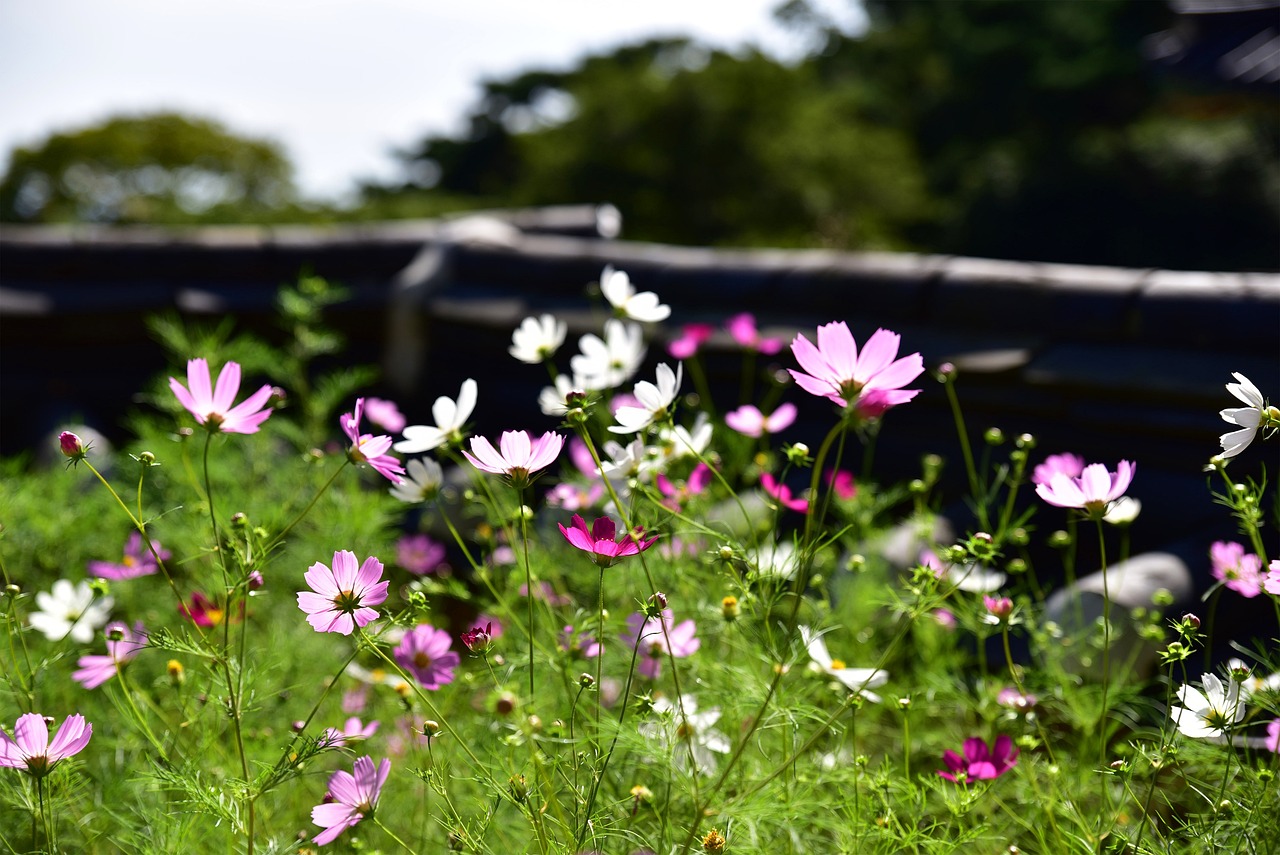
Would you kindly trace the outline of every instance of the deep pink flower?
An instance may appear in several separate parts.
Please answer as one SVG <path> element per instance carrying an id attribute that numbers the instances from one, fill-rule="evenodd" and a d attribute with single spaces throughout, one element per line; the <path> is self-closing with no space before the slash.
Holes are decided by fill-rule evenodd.
<path id="1" fill-rule="evenodd" d="M 343 770 L 336 771 L 330 779 L 325 799 L 332 799 L 314 807 L 311 814 L 313 823 L 325 829 L 313 838 L 314 844 L 323 845 L 331 842 L 347 829 L 353 827 L 376 808 L 380 793 L 389 773 L 390 761 L 384 758 L 376 769 L 370 756 L 365 756 L 356 760 L 353 767 L 354 775 Z"/>
<path id="2" fill-rule="evenodd" d="M 987 780 L 996 778 L 1013 768 L 1020 752 L 1013 744 L 1012 739 L 1006 735 L 999 735 L 990 749 L 985 741 L 976 737 L 968 739 L 964 742 L 964 758 L 949 749 L 943 753 L 943 759 L 950 771 L 938 770 L 938 774 L 945 778 L 960 783 L 972 783 L 979 780 Z"/>
<path id="3" fill-rule="evenodd" d="M 394 401 L 373 397 L 365 398 L 364 414 L 371 423 L 393 434 L 398 434 L 404 430 L 406 423 L 406 419 Z"/>
<path id="4" fill-rule="evenodd" d="M 663 609 L 661 621 L 656 618 L 646 618 L 643 613 L 633 613 L 627 620 L 629 632 L 621 638 L 630 647 L 638 647 L 640 651 L 638 672 L 644 677 L 655 679 L 660 675 L 662 657 L 669 652 L 671 656 L 678 658 L 686 657 L 699 650 L 700 640 L 695 637 L 696 625 L 691 618 L 675 626 L 671 609 Z"/>
<path id="5" fill-rule="evenodd" d="M 244 434 L 256 433 L 272 411 L 264 408 L 272 393 L 272 386 L 265 385 L 239 405 L 232 407 L 240 385 L 241 369 L 237 362 L 227 362 L 220 372 L 216 386 L 212 390 L 208 364 L 202 357 L 188 360 L 187 377 L 189 386 L 185 387 L 175 378 L 169 377 L 170 387 L 180 403 L 196 418 L 197 422 L 214 431 Z"/>
<path id="6" fill-rule="evenodd" d="M 1267 735 L 1265 738 L 1265 745 L 1266 749 L 1274 753 L 1280 753 L 1280 719 L 1273 719 L 1267 726 Z"/>
<path id="7" fill-rule="evenodd" d="M 375 557 L 371 556 L 358 566 L 355 554 L 346 550 L 334 552 L 332 569 L 318 561 L 309 568 L 304 577 L 311 591 L 297 593 L 298 606 L 307 614 L 307 621 L 318 631 L 350 635 L 356 626 L 363 627 L 377 617 L 377 611 L 371 607 L 386 601 L 389 582 L 381 580 L 384 565 Z"/>
<path id="8" fill-rule="evenodd" d="M 485 653 L 491 645 L 494 637 L 492 623 L 487 621 L 483 626 L 477 625 L 462 634 L 460 639 L 466 648 L 473 653 Z"/>
<path id="9" fill-rule="evenodd" d="M 1261 567 L 1261 561 L 1256 554 L 1245 552 L 1241 543 L 1217 541 L 1212 544 L 1210 552 L 1212 563 L 1212 572 L 1215 579 L 1224 582 L 1225 586 L 1248 598 L 1256 597 L 1261 593 L 1266 582 Z"/>
<path id="10" fill-rule="evenodd" d="M 401 476 L 405 471 L 398 459 L 387 453 L 394 442 L 390 436 L 366 434 L 360 434 L 359 428 L 364 406 L 364 398 L 356 400 L 354 413 L 344 413 L 340 418 L 340 425 L 352 444 L 347 453 L 349 459 L 354 463 L 367 463 L 376 471 L 396 485 L 402 482 Z"/>
<path id="11" fill-rule="evenodd" d="M 615 539 L 616 529 L 614 522 L 608 516 L 596 518 L 590 530 L 581 516 L 575 514 L 572 518 L 570 529 L 558 523 L 560 530 L 567 541 L 575 547 L 591 554 L 593 562 L 599 567 L 609 567 L 618 559 L 638 554 L 646 550 L 655 542 L 657 537 L 642 540 L 643 528 L 637 528 L 634 537 L 625 532 L 620 539 Z"/>
<path id="12" fill-rule="evenodd" d="M 69 431 L 62 431 L 59 436 L 59 445 L 61 453 L 73 462 L 77 462 L 85 457 L 88 449 L 78 435 Z"/>
<path id="13" fill-rule="evenodd" d="M 180 604 L 178 609 L 181 614 L 189 619 L 198 626 L 209 627 L 220 625 L 227 617 L 225 609 L 199 591 L 192 593 L 190 604 Z M 242 601 L 240 605 L 240 617 L 243 617 L 244 606 Z"/>
<path id="14" fill-rule="evenodd" d="M 1049 483 L 1054 475 L 1058 473 L 1064 474 L 1070 478 L 1077 478 L 1082 474 L 1085 464 L 1083 457 L 1070 453 L 1062 453 L 1048 456 L 1045 460 L 1034 468 L 1030 483 L 1037 485 Z"/>
<path id="15" fill-rule="evenodd" d="M 358 717 L 350 717 L 345 722 L 341 731 L 335 728 L 327 728 L 320 738 L 319 744 L 326 747 L 337 747 L 366 739 L 373 735 L 379 727 L 379 722 L 373 721 L 364 726 Z"/>
<path id="16" fill-rule="evenodd" d="M 668 344 L 668 351 L 671 356 L 681 360 L 688 359 L 696 354 L 701 344 L 710 338 L 714 330 L 711 325 L 700 323 L 686 324 L 682 329 L 682 335 Z"/>
<path id="17" fill-rule="evenodd" d="M 789 487 L 777 481 L 771 473 L 766 472 L 761 477 L 761 485 L 765 492 L 776 500 L 782 505 L 792 510 L 803 513 L 807 512 L 809 505 L 806 499 L 793 496 L 792 492 Z"/>
<path id="18" fill-rule="evenodd" d="M 712 471 L 705 463 L 699 462 L 682 485 L 676 486 L 665 474 L 659 473 L 655 479 L 655 485 L 665 498 L 662 502 L 663 506 L 678 512 L 690 498 L 703 493 L 711 481 Z"/>
<path id="19" fill-rule="evenodd" d="M 136 529 L 130 535 L 124 549 L 123 557 L 119 563 L 92 561 L 88 563 L 88 575 L 116 581 L 134 578 L 153 574 L 157 572 L 158 566 L 152 552 L 144 547 L 141 535 Z M 161 559 L 167 561 L 170 557 L 169 551 L 162 549 L 158 541 L 154 540 L 150 542 Z"/>
<path id="20" fill-rule="evenodd" d="M 55 764 L 80 752 L 87 746 L 92 735 L 92 726 L 79 714 L 70 715 L 63 721 L 51 743 L 44 717 L 37 713 L 27 713 L 18 718 L 15 725 L 13 740 L 0 728 L 0 767 L 20 768 L 37 778 L 47 775 Z"/>
<path id="21" fill-rule="evenodd" d="M 1129 486 L 1136 471 L 1136 465 L 1122 459 L 1119 463 L 1115 473 L 1110 473 L 1103 464 L 1092 464 L 1085 466 L 1079 477 L 1072 477 L 1060 471 L 1053 474 L 1047 483 L 1036 484 L 1036 492 L 1047 503 L 1059 507 L 1080 509 L 1088 512 L 1090 516 L 1101 515 L 1109 504 L 1123 495 Z"/>
<path id="22" fill-rule="evenodd" d="M 826 471 L 826 482 L 838 498 L 845 501 L 851 500 L 856 497 L 857 493 L 856 481 L 852 473 L 846 470 L 833 470 Z"/>
<path id="23" fill-rule="evenodd" d="M 576 633 L 573 625 L 566 625 L 562 630 L 559 643 L 560 648 L 574 657 L 593 658 L 600 656 L 600 645 L 595 638 L 582 632 Z"/>
<path id="24" fill-rule="evenodd" d="M 527 484 L 533 474 L 554 462 L 563 447 L 563 436 L 549 431 L 535 441 L 524 431 L 507 431 L 502 433 L 499 444 L 501 450 L 496 450 L 486 437 L 471 437 L 471 452 L 463 451 L 463 456 L 477 468 L 490 473 L 504 475 L 519 487 Z"/>
<path id="25" fill-rule="evenodd" d="M 743 313 L 733 316 L 726 321 L 726 328 L 737 343 L 744 348 L 768 355 L 776 354 L 782 349 L 784 342 L 779 338 L 761 338 L 757 330 L 754 316 L 749 313 Z"/>
<path id="26" fill-rule="evenodd" d="M 429 574 L 440 566 L 446 555 L 446 547 L 424 534 L 402 536 L 397 543 L 397 563 L 406 570 L 417 575 Z"/>
<path id="27" fill-rule="evenodd" d="M 728 427 L 746 436 L 757 438 L 765 434 L 773 434 L 781 432 L 794 423 L 797 414 L 796 407 L 790 403 L 783 403 L 767 417 L 757 408 L 750 405 L 745 405 L 725 415 L 725 421 Z"/>
<path id="28" fill-rule="evenodd" d="M 825 397 L 843 407 L 857 403 L 861 397 L 869 396 L 863 415 L 874 416 L 893 406 L 908 402 L 918 394 L 920 390 L 902 390 L 903 386 L 911 382 L 923 372 L 922 356 L 917 353 L 898 359 L 900 335 L 880 328 L 867 340 L 859 354 L 854 338 L 844 322 L 834 322 L 818 328 L 816 346 L 799 333 L 793 341 L 790 349 L 804 371 L 788 369 L 798 385 L 811 394 Z"/>
<path id="29" fill-rule="evenodd" d="M 1267 576 L 1263 583 L 1264 590 L 1271 594 L 1280 596 L 1280 559 L 1274 559 L 1269 563 Z"/>
<path id="30" fill-rule="evenodd" d="M 78 661 L 79 669 L 72 674 L 72 679 L 81 684 L 85 689 L 93 689 L 115 676 L 123 665 L 134 658 L 139 650 L 146 646 L 147 634 L 142 622 L 137 622 L 132 632 L 124 622 L 112 622 L 105 627 L 107 655 L 88 655 L 80 657 Z"/>
<path id="31" fill-rule="evenodd" d="M 451 650 L 451 639 L 449 633 L 443 630 L 437 630 L 428 624 L 419 624 L 406 634 L 393 652 L 395 660 L 427 690 L 435 690 L 453 681 L 455 668 L 460 662 L 459 654 Z"/>

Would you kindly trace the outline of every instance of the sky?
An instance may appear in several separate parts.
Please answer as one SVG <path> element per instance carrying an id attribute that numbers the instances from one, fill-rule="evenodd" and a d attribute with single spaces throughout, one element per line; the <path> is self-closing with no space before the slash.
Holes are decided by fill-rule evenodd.
<path id="1" fill-rule="evenodd" d="M 799 43 L 771 17 L 780 0 L 296 0 L 5 0 L 0 3 L 0 154 L 6 160 L 14 146 L 35 144 L 52 132 L 83 127 L 120 112 L 175 110 L 219 119 L 235 132 L 280 141 L 297 168 L 297 183 L 308 197 L 334 200 L 351 191 L 357 178 L 392 178 L 397 174 L 390 150 L 409 145 L 429 133 L 455 132 L 478 93 L 478 81 L 535 67 L 568 68 L 578 56 L 656 35 L 689 35 L 726 50 L 751 43 L 779 57 L 795 56 Z M 852 27 L 860 23 L 860 10 L 852 0 L 816 0 L 815 5 Z"/>

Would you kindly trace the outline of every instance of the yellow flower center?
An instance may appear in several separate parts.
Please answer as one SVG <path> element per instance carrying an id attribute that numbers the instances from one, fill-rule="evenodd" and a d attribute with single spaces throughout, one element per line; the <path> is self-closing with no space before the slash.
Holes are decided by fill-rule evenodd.
<path id="1" fill-rule="evenodd" d="M 837 659 L 833 659 L 830 666 L 832 670 L 843 670 L 847 668 L 846 663 L 842 660 Z"/>

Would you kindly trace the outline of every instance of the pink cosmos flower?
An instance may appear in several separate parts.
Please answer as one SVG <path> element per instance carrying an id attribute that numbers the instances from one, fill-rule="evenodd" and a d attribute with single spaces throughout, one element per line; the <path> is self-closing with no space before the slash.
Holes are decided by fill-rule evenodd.
<path id="1" fill-rule="evenodd" d="M 353 689 L 346 691 L 343 695 L 340 706 L 343 712 L 351 714 L 363 712 L 367 704 L 369 691 L 369 687 L 362 684 Z"/>
<path id="2" fill-rule="evenodd" d="M 0 728 L 0 767 L 23 769 L 38 779 L 48 774 L 56 763 L 77 754 L 87 746 L 92 735 L 92 726 L 79 714 L 70 715 L 63 721 L 51 743 L 44 717 L 37 713 L 27 713 L 18 718 L 15 725 L 13 740 Z"/>
<path id="3" fill-rule="evenodd" d="M 796 407 L 790 403 L 784 403 L 767 417 L 757 407 L 745 405 L 725 415 L 725 422 L 732 429 L 746 436 L 757 438 L 765 434 L 776 434 L 793 424 L 796 418 Z"/>
<path id="4" fill-rule="evenodd" d="M 454 680 L 454 668 L 460 663 L 459 654 L 451 650 L 451 639 L 448 632 L 435 629 L 428 624 L 419 624 L 406 634 L 393 652 L 395 660 L 427 690 L 436 690 Z"/>
<path id="5" fill-rule="evenodd" d="M 329 780 L 326 802 L 312 808 L 312 822 L 325 830 L 313 837 L 313 842 L 318 845 L 328 844 L 338 837 L 343 831 L 356 825 L 376 808 L 380 793 L 390 772 L 390 761 L 384 758 L 376 769 L 371 757 L 365 756 L 356 760 L 353 767 L 354 775 L 343 770 L 336 771 Z"/>
<path id="6" fill-rule="evenodd" d="M 803 513 L 807 512 L 809 505 L 806 499 L 799 497 L 794 497 L 789 487 L 777 481 L 772 474 L 766 472 L 761 477 L 761 485 L 765 492 L 776 500 L 782 505 L 792 510 Z"/>
<path id="7" fill-rule="evenodd" d="M 826 482 L 838 498 L 845 501 L 851 500 L 857 496 L 857 488 L 855 479 L 852 473 L 846 470 L 833 470 L 826 471 Z"/>
<path id="8" fill-rule="evenodd" d="M 1013 610 L 1013 601 L 1007 597 L 994 597 L 983 594 L 983 602 L 987 613 L 984 617 L 985 622 L 998 625 L 1007 622 Z"/>
<path id="9" fill-rule="evenodd" d="M 768 355 L 776 354 L 782 349 L 784 342 L 779 338 L 761 338 L 757 330 L 754 316 L 749 313 L 743 313 L 733 316 L 726 321 L 726 328 L 737 343 L 744 348 Z"/>
<path id="10" fill-rule="evenodd" d="M 1136 471 L 1136 465 L 1126 460 L 1121 460 L 1115 473 L 1110 473 L 1103 464 L 1092 464 L 1085 466 L 1079 477 L 1071 477 L 1061 471 L 1055 472 L 1047 483 L 1036 484 L 1036 492 L 1047 503 L 1058 507 L 1082 509 L 1092 515 L 1104 513 L 1108 504 L 1122 496 L 1129 486 Z"/>
<path id="11" fill-rule="evenodd" d="M 377 617 L 377 611 L 371 607 L 386 601 L 389 582 L 381 580 L 383 565 L 376 557 L 370 556 L 358 568 L 355 554 L 346 550 L 334 552 L 332 569 L 318 561 L 309 568 L 304 577 L 311 591 L 297 593 L 298 606 L 307 614 L 307 621 L 318 631 L 350 635 L 356 626 L 363 627 Z"/>
<path id="12" fill-rule="evenodd" d="M 123 665 L 134 658 L 147 643 L 147 633 L 142 623 L 138 621 L 132 631 L 124 622 L 112 622 L 105 627 L 107 655 L 88 655 L 80 657 L 78 661 L 79 669 L 72 674 L 72 679 L 81 684 L 85 689 L 93 689 L 115 676 Z"/>
<path id="13" fill-rule="evenodd" d="M 70 431 L 62 431 L 59 436 L 59 446 L 61 453 L 69 459 L 69 466 L 78 462 L 87 456 L 88 448 L 77 434 Z"/>
<path id="14" fill-rule="evenodd" d="M 486 623 L 482 626 L 477 624 L 461 635 L 460 639 L 469 652 L 482 654 L 488 650 L 492 643 L 494 637 L 491 623 Z"/>
<path id="15" fill-rule="evenodd" d="M 1265 745 L 1266 749 L 1274 753 L 1280 753 L 1280 719 L 1273 719 L 1267 726 L 1267 735 L 1265 738 Z"/>
<path id="16" fill-rule="evenodd" d="M 655 479 L 655 485 L 665 498 L 662 502 L 663 506 L 678 512 L 690 498 L 704 492 L 710 482 L 712 475 L 712 470 L 704 463 L 699 462 L 683 485 L 677 486 L 664 474 L 658 474 Z"/>
<path id="17" fill-rule="evenodd" d="M 845 408 L 868 396 L 865 415 L 879 415 L 889 408 L 912 400 L 921 390 L 902 390 L 903 386 L 911 382 L 923 372 L 922 356 L 917 353 L 898 359 L 900 335 L 880 328 L 865 343 L 860 354 L 853 337 L 844 321 L 818 327 L 816 346 L 799 333 L 790 347 L 803 371 L 788 369 L 799 386 L 812 394 L 825 397 Z"/>
<path id="18" fill-rule="evenodd" d="M 934 619 L 938 625 L 949 631 L 954 631 L 958 625 L 957 617 L 950 610 L 943 608 L 938 608 L 933 613 Z"/>
<path id="19" fill-rule="evenodd" d="M 546 467 L 556 460 L 563 446 L 563 436 L 552 432 L 544 433 L 538 440 L 532 440 L 526 431 L 505 431 L 501 436 L 499 444 L 501 450 L 496 450 L 486 437 L 474 437 L 470 439 L 471 452 L 463 451 L 463 455 L 474 466 L 482 471 L 503 475 L 519 486 L 527 484 L 534 473 Z"/>
<path id="20" fill-rule="evenodd" d="M 1268 573 L 1263 585 L 1264 590 L 1273 595 L 1280 595 L 1280 559 L 1273 559 L 1268 566 Z"/>
<path id="21" fill-rule="evenodd" d="M 373 397 L 365 398 L 364 414 L 371 423 L 393 434 L 397 434 L 403 431 L 406 425 L 406 419 L 394 401 Z"/>
<path id="22" fill-rule="evenodd" d="M 88 573 L 92 576 L 116 581 L 140 577 L 157 573 L 158 566 L 150 550 L 144 548 L 141 534 L 135 530 L 130 535 L 124 549 L 123 557 L 119 563 L 92 561 L 88 562 Z M 167 561 L 170 557 L 170 552 L 161 548 L 158 540 L 150 542 L 161 559 Z"/>
<path id="23" fill-rule="evenodd" d="M 979 780 L 987 780 L 996 778 L 1013 768 L 1020 752 L 1013 744 L 1012 739 L 1006 735 L 999 735 L 990 749 L 982 739 L 975 737 L 968 739 L 964 742 L 964 758 L 949 749 L 944 752 L 943 759 L 950 771 L 938 770 L 938 775 L 958 783 L 972 783 Z"/>
<path id="24" fill-rule="evenodd" d="M 227 616 L 225 609 L 199 591 L 192 593 L 190 604 L 183 603 L 179 605 L 179 612 L 198 626 L 209 627 L 220 625 Z M 243 617 L 243 603 L 240 605 L 240 617 Z"/>
<path id="25" fill-rule="evenodd" d="M 341 731 L 335 728 L 327 728 L 320 738 L 319 744 L 325 747 L 338 747 L 366 739 L 373 735 L 379 727 L 379 722 L 373 721 L 364 726 L 358 717 L 352 717 L 347 719 Z"/>
<path id="26" fill-rule="evenodd" d="M 627 618 L 629 633 L 621 638 L 630 647 L 637 647 L 641 650 L 639 673 L 646 678 L 655 679 L 660 675 L 662 658 L 667 653 L 676 658 L 686 657 L 699 650 L 700 640 L 695 637 L 696 625 L 691 618 L 675 626 L 671 609 L 663 609 L 661 622 L 656 618 L 646 618 L 643 613 L 636 612 Z"/>
<path id="27" fill-rule="evenodd" d="M 997 694 L 997 704 L 1024 713 L 1034 708 L 1038 701 L 1038 697 L 1033 694 L 1019 692 L 1015 687 L 1005 687 Z"/>
<path id="28" fill-rule="evenodd" d="M 696 354 L 701 344 L 710 338 L 715 328 L 708 324 L 695 323 L 685 325 L 682 330 L 682 335 L 668 344 L 668 351 L 671 356 L 680 360 L 688 359 Z"/>
<path id="29" fill-rule="evenodd" d="M 596 504 L 603 497 L 605 490 L 604 484 L 598 482 L 589 485 L 567 482 L 561 482 L 550 489 L 545 498 L 548 506 L 572 512 L 588 508 Z"/>
<path id="30" fill-rule="evenodd" d="M 593 637 L 582 632 L 576 633 L 573 625 L 566 625 L 561 632 L 559 644 L 560 649 L 568 653 L 575 658 L 595 658 L 599 656 L 601 648 L 599 642 Z"/>
<path id="31" fill-rule="evenodd" d="M 215 388 L 211 388 L 209 366 L 202 357 L 188 360 L 187 375 L 189 386 L 185 387 L 175 378 L 169 377 L 170 387 L 180 404 L 190 412 L 198 422 L 211 430 L 229 433 L 250 434 L 256 432 L 273 411 L 264 408 L 272 393 L 272 386 L 265 385 L 238 406 L 232 406 L 240 385 L 241 367 L 237 362 L 227 362 L 221 370 Z"/>
<path id="32" fill-rule="evenodd" d="M 1049 483 L 1055 474 L 1060 473 L 1064 474 L 1070 478 L 1078 478 L 1082 473 L 1086 462 L 1081 456 L 1070 453 L 1062 453 L 1049 456 L 1041 463 L 1034 468 L 1030 483 L 1037 485 Z"/>
<path id="33" fill-rule="evenodd" d="M 498 618 L 486 613 L 479 613 L 471 623 L 470 629 L 484 627 L 491 635 L 495 640 L 504 634 L 504 626 Z"/>
<path id="34" fill-rule="evenodd" d="M 656 537 L 646 540 L 640 539 L 644 529 L 637 528 L 634 537 L 627 533 L 623 534 L 621 539 L 615 539 L 616 530 L 614 522 L 608 516 L 596 518 L 590 530 L 581 516 L 575 514 L 572 518 L 570 529 L 558 523 L 560 530 L 567 541 L 575 547 L 591 554 L 593 562 L 600 567 L 608 567 L 621 558 L 638 554 L 646 550 L 656 541 Z"/>
<path id="35" fill-rule="evenodd" d="M 424 534 L 402 536 L 397 543 L 397 563 L 406 570 L 417 575 L 429 574 L 440 566 L 446 555 L 446 547 Z"/>
<path id="36" fill-rule="evenodd" d="M 399 484 L 405 471 L 396 458 L 387 453 L 393 444 L 392 437 L 384 435 L 360 434 L 359 427 L 365 403 L 363 398 L 358 398 L 353 413 L 344 413 L 340 418 L 340 425 L 352 444 L 347 453 L 350 460 L 355 464 L 366 463 L 394 484 Z"/>
<path id="37" fill-rule="evenodd" d="M 1243 546 L 1239 543 L 1218 541 L 1212 544 L 1210 551 L 1213 575 L 1216 580 L 1224 582 L 1225 586 L 1248 598 L 1256 597 L 1261 593 L 1266 582 L 1261 567 L 1261 561 L 1257 555 L 1252 553 L 1245 553 Z"/>

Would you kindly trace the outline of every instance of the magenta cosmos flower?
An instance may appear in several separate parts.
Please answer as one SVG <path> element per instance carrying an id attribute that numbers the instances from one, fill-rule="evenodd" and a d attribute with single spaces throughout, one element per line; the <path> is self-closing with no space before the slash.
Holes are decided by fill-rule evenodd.
<path id="1" fill-rule="evenodd" d="M 147 634 L 143 624 L 138 621 L 132 631 L 124 622 L 113 622 L 105 627 L 107 655 L 89 655 L 80 657 L 78 661 L 79 669 L 72 674 L 72 679 L 81 684 L 85 689 L 93 689 L 106 682 L 118 673 L 124 664 L 132 660 L 147 643 Z"/>
<path id="2" fill-rule="evenodd" d="M 317 743 L 323 747 L 340 747 L 369 738 L 376 732 L 380 725 L 379 721 L 371 721 L 368 725 L 364 725 L 358 717 L 350 717 L 345 721 L 342 730 L 335 728 L 326 728 Z"/>
<path id="3" fill-rule="evenodd" d="M 880 328 L 864 344 L 860 354 L 853 336 L 844 322 L 834 322 L 817 328 L 817 346 L 799 333 L 791 344 L 792 352 L 803 371 L 788 369 L 798 385 L 806 391 L 827 398 L 843 407 L 858 403 L 863 397 L 868 399 L 862 414 L 876 417 L 889 408 L 912 400 L 921 391 L 901 389 L 923 372 L 923 360 L 918 352 L 899 359 L 900 335 Z"/>
<path id="4" fill-rule="evenodd" d="M 657 537 L 642 540 L 643 528 L 637 528 L 634 537 L 624 532 L 621 539 L 615 539 L 616 528 L 611 518 L 607 516 L 596 518 L 589 531 L 582 516 L 576 514 L 572 517 L 570 529 L 558 523 L 560 530 L 568 542 L 575 547 L 591 554 L 593 562 L 600 567 L 608 567 L 621 558 L 638 554 L 646 550 L 655 542 Z"/>
<path id="5" fill-rule="evenodd" d="M 271 410 L 264 408 L 272 393 L 272 386 L 265 385 L 238 406 L 232 406 L 240 385 L 241 369 L 237 362 L 227 362 L 221 370 L 215 388 L 211 388 L 209 366 L 202 357 L 188 360 L 188 386 L 184 387 L 176 378 L 169 377 L 170 387 L 180 403 L 202 424 L 212 431 L 245 434 L 256 433 L 260 426 L 271 414 Z"/>
<path id="6" fill-rule="evenodd" d="M 749 437 L 758 438 L 765 434 L 779 433 L 794 423 L 797 413 L 796 407 L 790 403 L 784 403 L 766 417 L 757 407 L 745 405 L 725 415 L 725 422 L 727 426 L 739 433 Z"/>
<path id="7" fill-rule="evenodd" d="M 135 530 L 130 535 L 124 549 L 124 554 L 118 563 L 99 561 L 89 561 L 88 572 L 91 576 L 117 581 L 155 574 L 159 567 L 151 550 L 144 546 L 141 534 Z M 161 560 L 167 561 L 171 554 L 166 550 L 162 549 L 158 541 L 152 540 L 150 544 Z"/>
<path id="8" fill-rule="evenodd" d="M 69 716 L 63 721 L 51 743 L 44 717 L 37 713 L 26 713 L 16 720 L 13 740 L 0 728 L 0 767 L 23 769 L 36 778 L 45 777 L 57 762 L 77 754 L 87 746 L 92 734 L 92 726 L 79 714 Z"/>
<path id="9" fill-rule="evenodd" d="M 349 550 L 334 552 L 332 569 L 320 562 L 313 564 L 305 574 L 305 580 L 312 591 L 296 593 L 299 608 L 308 614 L 307 621 L 318 631 L 350 635 L 356 626 L 363 627 L 377 617 L 377 611 L 370 607 L 386 601 L 389 582 L 381 580 L 384 565 L 375 557 L 371 556 L 358 566 L 356 556 Z"/>
<path id="10" fill-rule="evenodd" d="M 1256 554 L 1246 553 L 1241 543 L 1217 541 L 1212 544 L 1210 550 L 1213 577 L 1229 588 L 1248 598 L 1256 597 L 1262 592 L 1265 579 L 1260 559 Z"/>
<path id="11" fill-rule="evenodd" d="M 393 652 L 395 660 L 427 690 L 436 690 L 454 680 L 454 668 L 461 662 L 459 654 L 451 650 L 451 639 L 448 632 L 435 629 L 428 624 L 419 624 L 406 634 Z"/>
<path id="12" fill-rule="evenodd" d="M 370 756 L 357 758 L 353 767 L 354 775 L 343 770 L 336 771 L 329 780 L 325 803 L 312 808 L 312 822 L 325 830 L 312 838 L 315 844 L 324 845 L 333 841 L 345 830 L 354 826 L 376 809 L 381 790 L 389 774 L 391 761 L 384 758 L 376 768 Z"/>
<path id="13" fill-rule="evenodd" d="M 851 500 L 856 497 L 857 493 L 856 481 L 852 473 L 846 470 L 838 470 L 832 469 L 827 471 L 825 476 L 827 484 L 838 498 L 845 501 Z"/>
<path id="14" fill-rule="evenodd" d="M 428 574 L 440 567 L 446 556 L 446 547 L 424 534 L 402 536 L 397 542 L 397 563 L 406 570 L 417 575 Z"/>
<path id="15" fill-rule="evenodd" d="M 668 345 L 668 351 L 671 356 L 680 360 L 688 359 L 696 355 L 702 343 L 708 340 L 714 332 L 714 328 L 710 324 L 695 323 L 684 326 L 680 337 L 671 341 Z"/>
<path id="16" fill-rule="evenodd" d="M 1092 464 L 1085 466 L 1078 477 L 1072 477 L 1061 471 L 1055 472 L 1047 483 L 1036 484 L 1036 492 L 1045 501 L 1054 506 L 1084 510 L 1092 516 L 1104 513 L 1108 504 L 1122 496 L 1129 486 L 1136 471 L 1136 465 L 1122 459 L 1115 473 L 1109 472 L 1103 464 Z"/>
<path id="17" fill-rule="evenodd" d="M 664 474 L 660 473 L 655 476 L 655 485 L 664 497 L 661 504 L 671 510 L 678 512 L 689 499 L 704 492 L 710 483 L 712 476 L 712 469 L 704 463 L 699 462 L 682 485 L 674 483 Z"/>
<path id="18" fill-rule="evenodd" d="M 660 675 L 662 657 L 668 653 L 673 657 L 679 658 L 688 657 L 700 648 L 700 640 L 695 637 L 696 625 L 691 618 L 675 626 L 671 609 L 663 609 L 661 621 L 656 618 L 646 618 L 643 613 L 634 613 L 626 619 L 629 631 L 622 639 L 629 646 L 638 648 L 640 652 L 639 674 L 654 680 Z"/>
<path id="19" fill-rule="evenodd" d="M 502 433 L 499 444 L 500 450 L 494 448 L 488 439 L 483 437 L 474 437 L 470 439 L 471 452 L 462 451 L 464 457 L 481 471 L 507 476 L 514 484 L 522 486 L 528 483 L 532 474 L 546 467 L 556 460 L 563 446 L 563 437 L 553 432 L 544 433 L 539 439 L 533 441 L 526 431 L 507 431 Z"/>
<path id="20" fill-rule="evenodd" d="M 398 459 L 388 454 L 393 442 L 392 438 L 384 435 L 360 434 L 359 428 L 364 406 L 364 398 L 356 400 L 354 413 L 344 413 L 340 419 L 340 424 L 344 432 L 353 444 L 348 450 L 348 458 L 354 463 L 366 463 L 394 484 L 400 484 L 405 471 Z"/>
<path id="21" fill-rule="evenodd" d="M 776 338 L 761 338 L 757 329 L 754 316 L 749 313 L 742 313 L 729 318 L 726 322 L 726 327 L 733 339 L 741 346 L 748 350 L 755 351 L 768 355 L 777 354 L 782 348 L 784 343 L 782 339 Z"/>
<path id="22" fill-rule="evenodd" d="M 1020 752 L 1013 744 L 1012 739 L 1006 735 L 999 735 L 990 749 L 983 739 L 975 737 L 966 740 L 963 747 L 964 758 L 949 749 L 943 753 L 943 760 L 950 771 L 938 770 L 938 775 L 958 783 L 972 783 L 979 780 L 987 780 L 996 778 L 1013 768 Z"/>
<path id="23" fill-rule="evenodd" d="M 802 513 L 807 513 L 809 503 L 805 498 L 794 496 L 790 488 L 776 480 L 772 474 L 766 472 L 761 477 L 761 485 L 766 493 L 787 508 Z"/>

